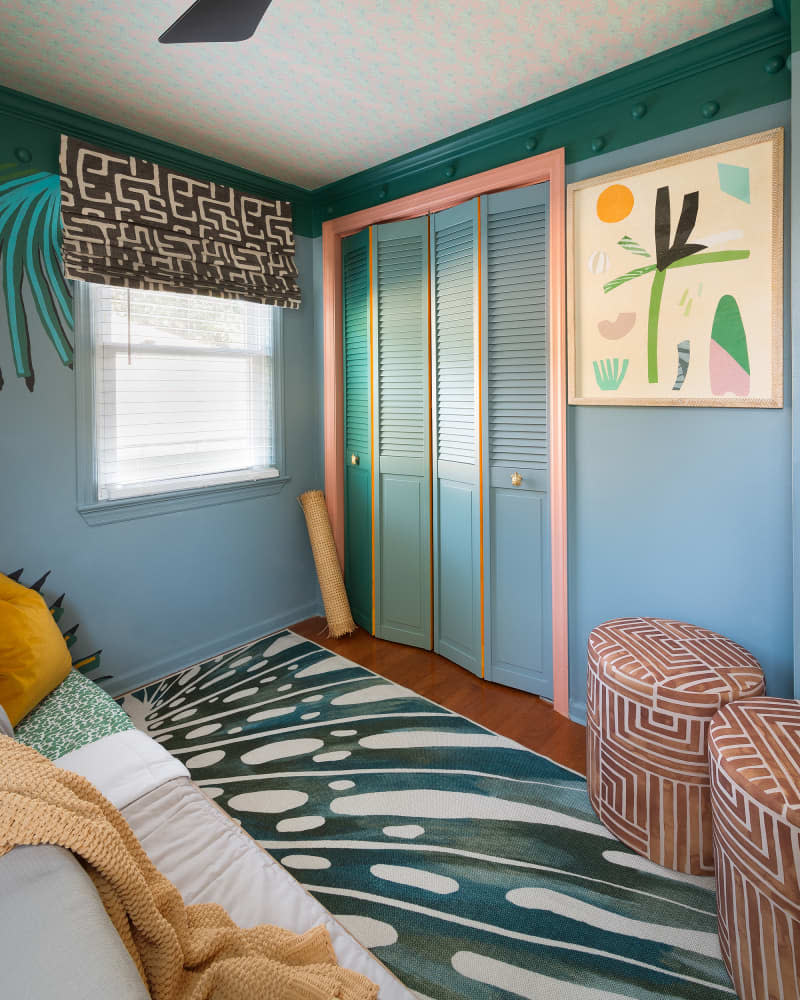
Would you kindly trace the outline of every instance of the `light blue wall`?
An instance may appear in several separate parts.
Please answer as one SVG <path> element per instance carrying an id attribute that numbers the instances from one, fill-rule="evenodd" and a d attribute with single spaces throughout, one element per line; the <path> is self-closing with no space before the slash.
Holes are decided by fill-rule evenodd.
<path id="1" fill-rule="evenodd" d="M 781 410 L 729 409 L 570 407 L 568 417 L 570 653 L 570 704 L 573 717 L 583 722 L 585 711 L 586 642 L 591 628 L 616 616 L 652 615 L 686 620 L 721 632 L 748 647 L 764 666 L 769 694 L 791 697 L 793 686 L 792 597 L 790 326 L 788 248 L 787 240 L 785 327 L 785 407 Z M 788 101 L 578 163 L 567 168 L 567 181 L 571 182 L 781 125 L 789 127 Z M 787 195 L 786 232 L 790 232 Z"/>
<path id="2" fill-rule="evenodd" d="M 52 568 L 47 595 L 67 592 L 65 623 L 81 622 L 79 654 L 102 647 L 104 671 L 115 675 L 110 687 L 117 692 L 319 611 L 319 594 L 302 517 L 295 498 L 303 489 L 322 487 L 322 417 L 321 240 L 297 239 L 305 306 L 298 313 L 286 312 L 285 339 L 288 487 L 275 496 L 91 528 L 75 513 L 75 378 L 61 366 L 29 308 L 37 384 L 33 395 L 13 375 L 4 313 L 0 310 L 0 364 L 7 378 L 0 400 L 0 570 L 25 567 L 27 581 Z M 593 626 L 613 616 L 645 614 L 673 616 L 718 629 L 750 648 L 763 664 L 771 694 L 792 694 L 791 424 L 787 335 L 786 407 L 779 411 L 654 408 L 570 407 L 568 418 L 570 561 L 570 692 L 573 717 L 583 718 L 587 635 Z M 569 182 L 789 122 L 789 103 L 769 107 L 575 164 L 567 169 Z"/>
<path id="3" fill-rule="evenodd" d="M 33 394 L 14 376 L 4 309 L 0 311 L 0 364 L 7 381 L 0 394 L 0 570 L 10 572 L 24 565 L 26 583 L 51 569 L 45 595 L 66 593 L 64 625 L 80 622 L 78 654 L 102 648 L 103 672 L 115 675 L 107 686 L 116 693 L 320 611 L 320 598 L 302 513 L 295 497 L 303 490 L 322 487 L 320 400 L 320 341 L 314 333 L 313 240 L 298 237 L 297 250 L 304 304 L 300 310 L 284 312 L 284 338 L 287 470 L 292 480 L 276 495 L 89 528 L 76 511 L 75 375 L 60 364 L 31 307 L 28 311 L 36 377 Z"/>

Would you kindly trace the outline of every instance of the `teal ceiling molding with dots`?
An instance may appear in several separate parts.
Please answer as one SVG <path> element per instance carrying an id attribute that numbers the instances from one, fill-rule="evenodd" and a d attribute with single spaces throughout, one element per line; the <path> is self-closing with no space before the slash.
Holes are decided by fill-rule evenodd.
<path id="1" fill-rule="evenodd" d="M 324 221 L 526 157 L 564 146 L 567 164 L 681 131 L 713 119 L 726 117 L 787 100 L 790 96 L 790 73 L 786 63 L 790 46 L 788 22 L 774 11 L 767 11 L 717 30 L 530 105 L 314 191 L 314 233 L 318 234 Z"/>
<path id="2" fill-rule="evenodd" d="M 482 0 L 429 0 L 407 4 L 377 0 L 275 0 L 252 38 L 236 44 L 158 45 L 157 38 L 185 7 L 181 0 L 137 0 L 136 5 L 87 3 L 77 0 L 3 0 L 0 57 L 5 85 L 165 140 L 313 190 L 561 92 L 764 11 L 771 0 L 662 0 L 655 5 L 633 0 L 507 1 L 492 4 Z"/>
<path id="3" fill-rule="evenodd" d="M 213 179 L 259 195 L 285 199 L 293 203 L 296 234 L 317 237 L 325 220 L 564 145 L 568 163 L 683 130 L 712 118 L 720 118 L 787 100 L 791 89 L 787 65 L 790 45 L 788 22 L 774 10 L 759 13 L 526 106 L 337 181 L 312 190 L 280 180 L 16 91 L 0 87 L 0 162 L 9 161 L 18 146 L 32 151 L 32 168 L 57 171 L 58 134 L 63 131 L 104 146 L 150 159 L 203 179 Z"/>

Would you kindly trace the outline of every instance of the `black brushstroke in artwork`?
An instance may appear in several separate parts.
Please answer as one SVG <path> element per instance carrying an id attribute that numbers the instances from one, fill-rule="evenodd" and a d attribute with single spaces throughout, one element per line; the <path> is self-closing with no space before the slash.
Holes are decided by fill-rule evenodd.
<path id="1" fill-rule="evenodd" d="M 703 244 L 691 244 L 687 242 L 696 223 L 699 205 L 699 190 L 684 195 L 681 214 L 678 223 L 674 241 L 670 247 L 671 218 L 670 207 L 670 192 L 666 185 L 657 190 L 655 209 L 655 244 L 657 269 L 662 272 L 673 263 L 707 248 Z"/>

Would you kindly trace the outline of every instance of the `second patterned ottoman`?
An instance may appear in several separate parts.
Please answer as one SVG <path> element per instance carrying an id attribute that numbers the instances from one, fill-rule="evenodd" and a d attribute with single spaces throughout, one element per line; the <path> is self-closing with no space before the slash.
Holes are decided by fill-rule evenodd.
<path id="1" fill-rule="evenodd" d="M 741 646 L 714 632 L 686 623 L 653 618 L 632 618 L 609 621 L 591 631 L 588 646 L 587 711 L 587 781 L 591 803 L 603 823 L 625 844 L 660 865 L 691 874 L 714 875 L 707 741 L 710 720 L 724 704 L 764 693 L 764 676 L 756 659 Z"/>
<path id="2" fill-rule="evenodd" d="M 771 698 L 760 698 L 727 706 L 712 722 L 709 742 L 720 943 L 725 963 L 740 1000 L 800 1000 L 800 701 Z"/>

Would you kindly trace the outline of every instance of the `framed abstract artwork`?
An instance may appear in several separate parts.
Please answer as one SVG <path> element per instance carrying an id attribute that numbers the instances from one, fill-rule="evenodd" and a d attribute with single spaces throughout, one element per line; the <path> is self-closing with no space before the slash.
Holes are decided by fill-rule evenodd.
<path id="1" fill-rule="evenodd" d="M 783 129 L 777 129 L 569 185 L 567 197 L 569 400 L 570 404 L 783 407 Z"/>

